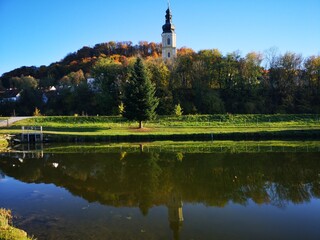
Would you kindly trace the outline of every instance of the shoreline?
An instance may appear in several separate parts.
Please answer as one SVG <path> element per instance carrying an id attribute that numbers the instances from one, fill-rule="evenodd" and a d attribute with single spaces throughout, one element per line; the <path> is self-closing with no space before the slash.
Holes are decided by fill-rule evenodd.
<path id="1" fill-rule="evenodd" d="M 10 210 L 5 210 L 7 209 L 0 208 L 0 239 L 17 240 L 30 240 L 32 239 L 28 237 L 26 232 L 25 231 L 18 228 L 12 226 L 12 214 Z"/>
<path id="2" fill-rule="evenodd" d="M 184 133 L 156 134 L 149 133 L 139 134 L 117 135 L 94 135 L 60 134 L 44 133 L 44 142 L 53 143 L 91 143 L 95 142 L 99 143 L 106 142 L 112 143 L 125 142 L 142 142 L 165 141 L 225 141 L 267 141 L 271 140 L 294 141 L 299 141 L 320 140 L 320 130 L 313 129 L 311 130 L 293 130 L 271 131 L 245 132 L 234 132 L 212 133 L 196 133 L 188 134 Z M 5 138 L 5 135 L 0 135 L 0 149 L 5 149 L 10 145 Z M 17 137 L 20 134 L 16 134 Z"/>
<path id="3" fill-rule="evenodd" d="M 286 130 L 284 131 L 272 131 L 250 132 L 241 132 L 219 133 L 207 133 L 185 134 L 165 134 L 161 135 L 155 134 L 141 134 L 119 135 L 71 135 L 49 134 L 45 134 L 44 137 L 48 142 L 56 143 L 59 142 L 74 142 L 72 143 L 81 142 L 133 142 L 146 141 L 150 142 L 155 141 L 215 141 L 220 140 L 243 141 L 245 140 L 250 141 L 277 140 L 281 140 L 292 141 L 299 140 L 303 141 L 312 140 L 320 140 L 320 130 Z"/>

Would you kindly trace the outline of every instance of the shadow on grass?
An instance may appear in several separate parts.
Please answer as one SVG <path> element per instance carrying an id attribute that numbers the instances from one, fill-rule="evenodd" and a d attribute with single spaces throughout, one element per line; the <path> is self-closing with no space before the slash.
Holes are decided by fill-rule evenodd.
<path id="1" fill-rule="evenodd" d="M 52 142 L 125 142 L 158 141 L 165 141 L 169 140 L 174 141 L 213 141 L 222 140 L 245 141 L 252 141 L 275 140 L 283 140 L 287 141 L 300 140 L 320 140 L 320 130 L 304 130 L 302 131 L 287 131 L 265 132 L 244 132 L 222 133 L 213 134 L 209 133 L 185 134 L 187 133 L 179 134 L 164 134 L 160 135 L 151 133 L 139 134 L 114 135 L 110 134 L 100 135 L 84 135 L 80 136 L 76 134 L 72 135 L 64 136 L 60 136 L 57 134 L 50 134 L 49 141 Z"/>
<path id="2" fill-rule="evenodd" d="M 96 132 L 108 130 L 112 130 L 111 129 L 110 127 L 86 127 L 77 126 L 73 127 L 43 127 L 43 131 L 61 132 Z M 21 126 L 12 126 L 9 128 L 7 129 L 14 130 L 20 130 L 21 132 Z"/>
<path id="3" fill-rule="evenodd" d="M 96 132 L 108 130 L 112 130 L 111 129 L 110 127 L 100 128 L 102 127 L 76 127 L 72 128 L 66 127 L 57 127 L 59 128 L 51 127 L 47 127 L 43 129 L 46 131 L 61 132 Z"/>

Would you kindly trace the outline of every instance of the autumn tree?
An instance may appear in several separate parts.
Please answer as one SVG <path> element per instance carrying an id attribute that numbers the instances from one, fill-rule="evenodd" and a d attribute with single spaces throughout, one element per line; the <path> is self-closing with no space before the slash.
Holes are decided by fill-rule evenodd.
<path id="1" fill-rule="evenodd" d="M 192 88 L 194 92 L 194 102 L 196 109 L 202 113 L 208 114 L 219 113 L 224 113 L 224 104 L 220 97 L 219 91 L 218 90 L 219 86 L 220 70 L 222 58 L 222 54 L 216 49 L 212 50 L 205 50 L 199 51 L 193 63 L 193 69 L 194 75 L 192 84 Z"/>
<path id="2" fill-rule="evenodd" d="M 161 115 L 170 115 L 173 109 L 173 102 L 172 91 L 170 91 L 169 86 L 170 72 L 167 66 L 162 59 L 157 58 L 155 59 L 150 59 L 146 62 L 146 66 L 149 74 L 152 81 L 155 85 L 156 89 L 156 93 L 155 94 L 158 99 L 159 97 L 159 104 L 157 108 L 157 113 Z"/>
<path id="3" fill-rule="evenodd" d="M 62 85 L 71 86 L 71 85 L 76 86 L 85 81 L 85 77 L 83 72 L 80 68 L 80 70 L 76 72 L 72 72 L 65 76 L 60 80 L 60 82 Z"/>
<path id="4" fill-rule="evenodd" d="M 11 85 L 15 87 L 15 88 L 22 89 L 36 89 L 38 86 L 39 80 L 38 80 L 31 76 L 23 76 L 19 77 L 15 77 L 11 78 Z"/>
<path id="5" fill-rule="evenodd" d="M 92 74 L 95 79 L 95 86 L 99 91 L 97 95 L 98 101 L 98 105 L 100 110 L 100 114 L 119 114 L 118 107 L 121 102 L 121 93 L 123 90 L 123 85 L 127 78 L 127 70 L 125 66 L 120 62 L 116 59 L 108 58 L 100 58 L 94 66 L 92 72 Z"/>
<path id="6" fill-rule="evenodd" d="M 135 120 L 139 121 L 139 128 L 143 128 L 143 121 L 150 120 L 155 117 L 155 110 L 157 107 L 159 102 L 155 95 L 155 88 L 148 76 L 144 65 L 141 59 L 137 58 L 132 70 L 131 75 L 125 88 L 125 92 L 124 105 L 125 106 L 124 117 L 130 120 Z"/>
<path id="7" fill-rule="evenodd" d="M 304 73 L 301 79 L 301 81 L 298 94 L 297 93 L 296 98 L 297 112 L 303 112 L 320 113 L 320 56 L 312 56 L 307 58 L 304 64 Z"/>
<path id="8" fill-rule="evenodd" d="M 258 113 L 264 103 L 263 99 L 261 99 L 260 92 L 260 82 L 263 74 L 261 66 L 260 66 L 263 59 L 262 54 L 254 52 L 246 54 L 245 58 L 240 58 L 238 66 L 239 70 L 239 76 L 237 77 L 233 87 L 234 91 L 234 96 L 233 101 L 238 102 L 234 107 L 241 113 Z"/>

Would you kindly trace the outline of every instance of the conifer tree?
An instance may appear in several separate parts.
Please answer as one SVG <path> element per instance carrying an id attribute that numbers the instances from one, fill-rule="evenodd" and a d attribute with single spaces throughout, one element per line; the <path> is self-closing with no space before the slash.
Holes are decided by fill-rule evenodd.
<path id="1" fill-rule="evenodd" d="M 179 104 L 175 105 L 175 107 L 174 112 L 177 117 L 178 117 L 182 116 L 183 112 L 182 108 L 181 108 L 180 104 Z"/>
<path id="2" fill-rule="evenodd" d="M 144 65 L 141 59 L 137 58 L 132 70 L 131 75 L 127 84 L 125 88 L 125 96 L 124 103 L 125 107 L 124 112 L 124 117 L 130 120 L 135 120 L 139 121 L 139 128 L 143 128 L 143 121 L 150 120 L 155 117 L 155 109 L 157 108 L 159 101 L 155 96 L 155 87 L 152 83 L 148 76 Z"/>

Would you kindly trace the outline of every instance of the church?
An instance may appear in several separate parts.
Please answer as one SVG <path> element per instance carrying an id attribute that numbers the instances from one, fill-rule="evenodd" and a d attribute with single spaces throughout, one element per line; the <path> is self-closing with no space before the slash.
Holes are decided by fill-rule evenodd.
<path id="1" fill-rule="evenodd" d="M 172 23 L 172 16 L 170 8 L 170 6 L 168 3 L 168 8 L 166 11 L 165 19 L 165 23 L 162 27 L 163 32 L 162 33 L 162 57 L 164 60 L 168 60 L 176 57 L 177 53 L 176 44 L 176 38 L 175 27 Z"/>

